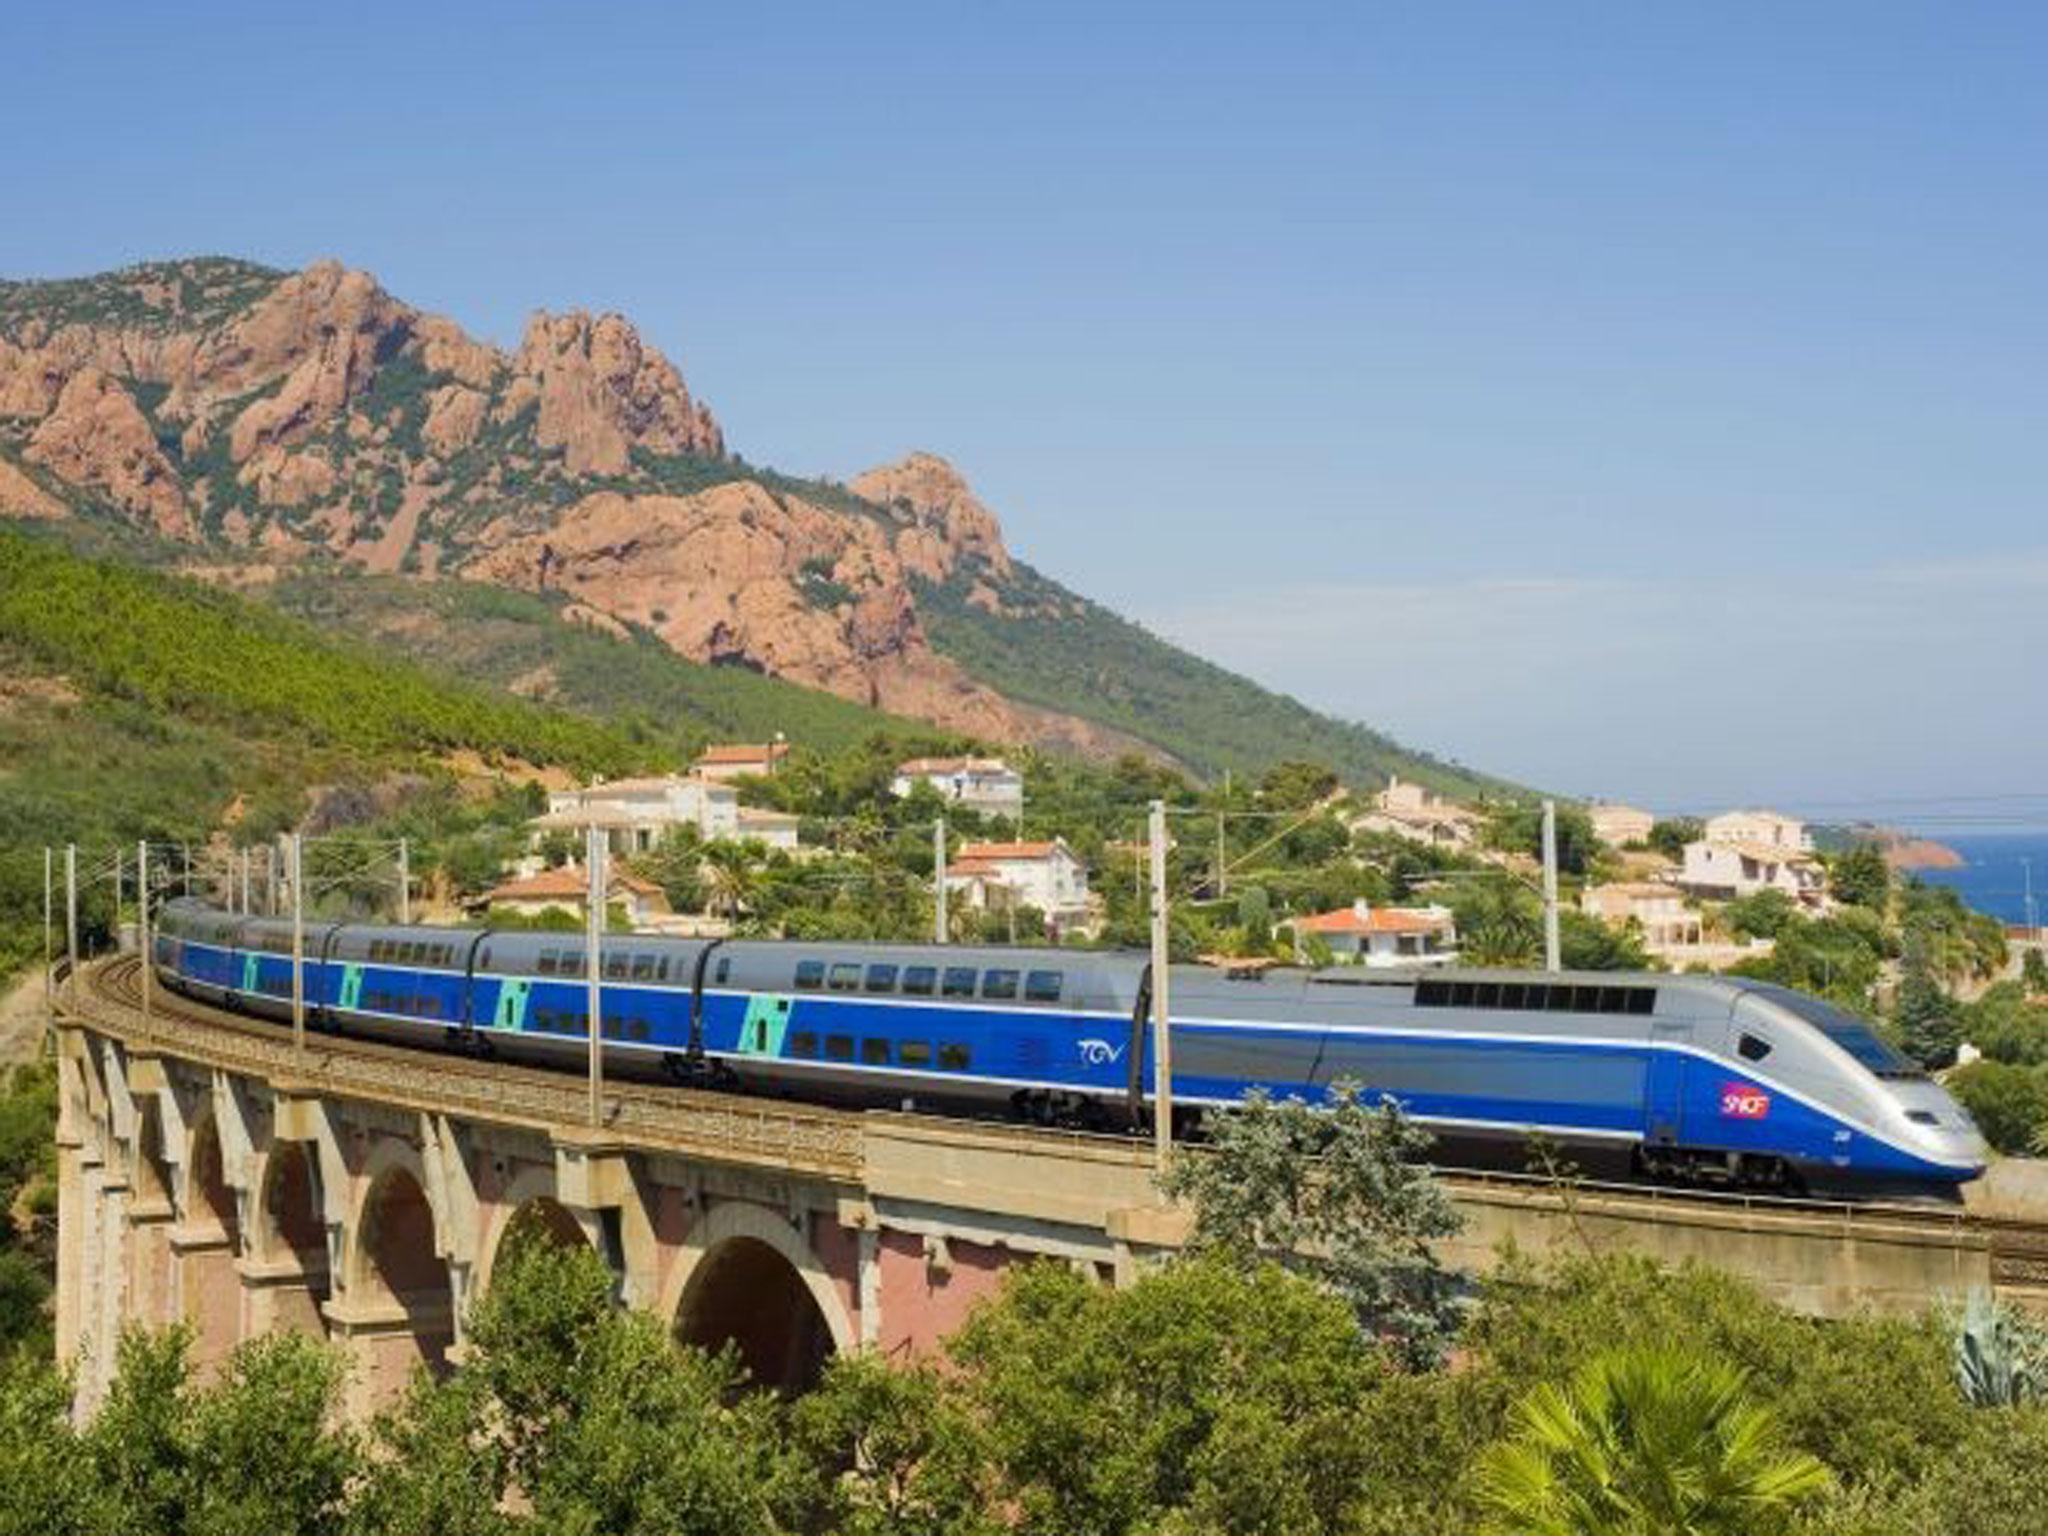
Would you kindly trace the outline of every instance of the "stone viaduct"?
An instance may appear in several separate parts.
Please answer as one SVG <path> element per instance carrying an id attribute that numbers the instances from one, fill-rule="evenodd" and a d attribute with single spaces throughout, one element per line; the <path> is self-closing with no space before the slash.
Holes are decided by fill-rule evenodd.
<path id="1" fill-rule="evenodd" d="M 1161 1206 L 1150 1179 L 1149 1147 L 1129 1141 L 883 1112 L 856 1113 L 654 1085 L 609 1084 L 602 1129 L 590 1129 L 581 1078 L 317 1035 L 300 1054 L 286 1031 L 160 998 L 153 1016 L 138 1009 L 134 961 L 113 961 L 87 974 L 60 1018 L 58 1351 L 77 1365 L 82 1410 L 104 1395 L 123 1325 L 188 1322 L 203 1369 L 244 1339 L 278 1326 L 323 1333 L 352 1357 L 350 1409 L 360 1414 L 390 1400 L 417 1364 L 460 1360 L 466 1306 L 487 1287 L 508 1232 L 523 1224 L 593 1246 L 613 1267 L 624 1303 L 657 1310 L 687 1341 L 735 1344 L 758 1381 L 800 1389 L 832 1352 L 871 1347 L 890 1355 L 933 1350 L 1018 1258 L 1053 1258 L 1113 1285 L 1183 1237 L 1183 1217 Z M 1675 1258 L 1692 1254 L 1751 1275 L 1788 1302 L 1820 1312 L 1864 1304 L 1904 1307 L 1993 1282 L 2029 1297 L 2048 1276 L 2048 1234 L 1950 1212 L 1859 1212 L 1843 1206 L 1672 1197 L 1637 1191 L 1564 1192 L 1511 1179 L 1455 1179 L 1468 1227 L 1446 1257 L 1483 1268 L 1505 1238 L 1537 1253 L 1556 1243 L 1628 1246 Z"/>

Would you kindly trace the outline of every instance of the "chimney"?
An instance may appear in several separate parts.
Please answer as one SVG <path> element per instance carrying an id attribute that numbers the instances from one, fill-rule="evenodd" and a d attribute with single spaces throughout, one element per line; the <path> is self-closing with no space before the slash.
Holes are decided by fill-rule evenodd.
<path id="1" fill-rule="evenodd" d="M 1370 902 L 1363 898 L 1357 898 L 1353 904 L 1353 910 L 1355 915 L 1362 920 L 1369 918 L 1371 914 Z"/>

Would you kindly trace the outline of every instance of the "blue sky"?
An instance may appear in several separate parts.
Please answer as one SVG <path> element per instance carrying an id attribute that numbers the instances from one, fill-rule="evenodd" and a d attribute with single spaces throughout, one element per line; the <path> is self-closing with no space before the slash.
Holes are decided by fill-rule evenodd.
<path id="1" fill-rule="evenodd" d="M 83 4 L 0 15 L 7 164 L 0 272 L 54 276 L 161 254 L 226 251 L 291 265 L 329 253 L 374 271 L 399 295 L 508 342 L 534 307 L 619 308 L 673 355 L 750 459 L 842 476 L 916 446 L 953 457 L 998 510 L 1023 557 L 1177 639 L 1316 703 L 1474 763 L 1567 790 L 1686 805 L 1761 798 L 1823 806 L 2041 792 L 2048 813 L 2048 196 L 2048 12 L 2032 5 L 1058 5 L 118 7 Z"/>

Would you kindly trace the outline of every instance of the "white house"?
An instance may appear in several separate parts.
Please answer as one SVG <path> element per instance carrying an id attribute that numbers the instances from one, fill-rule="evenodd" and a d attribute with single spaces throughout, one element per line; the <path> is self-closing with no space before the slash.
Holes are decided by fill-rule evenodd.
<path id="1" fill-rule="evenodd" d="M 971 843 L 963 845 L 944 873 L 948 891 L 959 895 L 969 908 L 986 907 L 1007 900 L 1038 909 L 1055 922 L 1066 924 L 1086 920 L 1090 911 L 1090 892 L 1086 868 L 1061 838 L 1050 841 Z"/>
<path id="2" fill-rule="evenodd" d="M 1289 924 L 1299 938 L 1313 935 L 1325 941 L 1340 961 L 1372 967 L 1406 967 L 1451 964 L 1457 960 L 1457 938 L 1454 919 L 1448 908 L 1433 905 L 1425 908 L 1373 907 L 1362 899 L 1350 907 L 1295 919 Z"/>
<path id="3" fill-rule="evenodd" d="M 1023 775 L 999 759 L 965 757 L 912 759 L 898 765 L 892 784 L 892 792 L 900 798 L 909 794 L 920 783 L 929 785 L 945 798 L 971 810 L 986 814 L 1013 817 L 1021 813 L 1024 794 Z"/>
<path id="4" fill-rule="evenodd" d="M 773 849 L 793 851 L 799 847 L 799 816 L 763 808 L 740 806 L 737 811 L 736 837 L 744 841 L 758 841 Z"/>
<path id="5" fill-rule="evenodd" d="M 1482 820 L 1478 813 L 1441 797 L 1418 785 L 1390 777 L 1387 787 L 1374 796 L 1369 810 L 1350 820 L 1353 831 L 1390 834 L 1433 847 L 1461 849 L 1471 847 L 1477 840 Z"/>
<path id="6" fill-rule="evenodd" d="M 788 744 L 778 736 L 775 741 L 763 744 L 715 744 L 706 748 L 693 765 L 692 772 L 701 777 L 722 782 L 745 776 L 773 776 L 790 751 Z"/>
<path id="7" fill-rule="evenodd" d="M 582 788 L 550 792 L 548 812 L 528 824 L 537 837 L 556 831 L 578 831 L 593 826 L 606 830 L 612 851 L 627 856 L 651 850 L 667 832 L 682 826 L 692 827 L 704 841 L 727 840 L 743 836 L 737 790 L 726 784 L 696 776 L 686 777 L 672 775 L 600 782 Z"/>
<path id="8" fill-rule="evenodd" d="M 489 891 L 484 899 L 490 909 L 532 918 L 554 911 L 583 920 L 588 908 L 588 875 L 582 867 L 566 866 L 503 883 Z M 671 909 L 660 886 L 616 868 L 610 872 L 607 905 L 622 905 L 630 922 L 639 927 L 668 916 Z"/>
<path id="9" fill-rule="evenodd" d="M 1819 907 L 1825 900 L 1825 873 L 1819 861 L 1809 852 L 1788 844 L 1704 839 L 1686 845 L 1679 885 L 1695 895 L 1719 899 L 1737 899 L 1775 888 L 1804 905 Z"/>
<path id="10" fill-rule="evenodd" d="M 1646 947 L 1652 954 L 1697 947 L 1704 941 L 1701 913 L 1687 905 L 1683 893 L 1671 885 L 1652 882 L 1618 882 L 1588 887 L 1581 895 L 1581 907 L 1586 913 L 1618 925 L 1634 920 L 1640 927 Z"/>
<path id="11" fill-rule="evenodd" d="M 1748 844 L 1804 852 L 1812 852 L 1812 841 L 1803 821 L 1767 810 L 1745 810 L 1727 812 L 1709 819 L 1704 825 L 1703 840 L 1711 843 Z"/>
<path id="12" fill-rule="evenodd" d="M 1618 803 L 1596 802 L 1586 809 L 1596 839 L 1611 847 L 1618 848 L 1647 842 L 1656 818 L 1648 811 Z"/>

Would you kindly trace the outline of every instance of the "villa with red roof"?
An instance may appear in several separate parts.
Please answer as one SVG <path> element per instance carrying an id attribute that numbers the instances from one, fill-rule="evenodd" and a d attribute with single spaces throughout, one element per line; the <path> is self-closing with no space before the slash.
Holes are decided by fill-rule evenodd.
<path id="1" fill-rule="evenodd" d="M 1340 962 L 1376 967 L 1407 967 L 1448 964 L 1457 961 L 1457 935 L 1451 911 L 1438 905 L 1421 908 L 1375 907 L 1360 899 L 1350 907 L 1295 919 L 1290 924 L 1299 939 L 1313 935 L 1327 944 Z"/>
<path id="2" fill-rule="evenodd" d="M 1035 908 L 1062 926 L 1084 921 L 1090 914 L 1090 891 L 1086 867 L 1060 837 L 1049 841 L 982 842 L 964 844 L 945 872 L 948 891 L 959 895 L 969 908 L 986 908 L 1010 902 Z"/>

